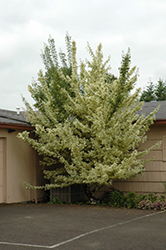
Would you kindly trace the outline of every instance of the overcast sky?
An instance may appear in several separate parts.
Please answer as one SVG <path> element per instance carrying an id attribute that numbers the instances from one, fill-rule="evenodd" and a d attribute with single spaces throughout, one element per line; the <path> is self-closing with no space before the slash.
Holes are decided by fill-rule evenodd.
<path id="1" fill-rule="evenodd" d="M 126 51 L 130 46 L 132 59 L 132 66 L 136 65 L 139 69 L 139 78 L 136 87 L 144 88 L 148 84 L 150 77 L 152 82 L 156 83 L 159 78 L 166 80 L 166 0 L 160 0 L 86 0 L 82 1 L 74 0 L 0 0 L 0 99 L 0 109 L 4 109 L 15 110 L 18 105 L 22 108 L 24 105 L 22 101 L 21 94 L 32 104 L 32 100 L 28 92 L 28 84 L 32 84 L 32 78 L 36 79 L 39 69 L 44 69 L 40 54 L 44 43 L 47 43 L 50 34 L 55 40 L 57 49 L 61 48 L 65 50 L 65 36 L 67 31 L 76 42 L 78 58 L 84 59 L 89 56 L 86 50 L 87 43 L 88 41 L 94 51 L 100 42 L 103 44 L 103 51 L 105 59 L 110 55 L 111 61 L 112 73 L 118 76 L 118 67 L 120 66 L 122 51 Z"/>

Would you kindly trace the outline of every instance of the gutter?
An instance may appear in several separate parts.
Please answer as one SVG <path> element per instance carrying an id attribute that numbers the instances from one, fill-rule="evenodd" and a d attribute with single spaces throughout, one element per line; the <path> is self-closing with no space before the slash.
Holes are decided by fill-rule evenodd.
<path id="1" fill-rule="evenodd" d="M 154 124 L 166 124 L 166 120 L 165 119 L 161 119 L 160 120 L 156 120 L 155 119 Z"/>
<path id="2" fill-rule="evenodd" d="M 23 130 L 27 130 L 31 131 L 34 130 L 34 127 L 29 125 L 16 124 L 10 123 L 0 123 L 0 128 L 13 129 Z"/>

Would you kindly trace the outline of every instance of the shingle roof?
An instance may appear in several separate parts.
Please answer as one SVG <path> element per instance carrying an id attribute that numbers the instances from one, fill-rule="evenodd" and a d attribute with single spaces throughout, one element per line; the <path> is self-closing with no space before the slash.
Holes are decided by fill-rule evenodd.
<path id="1" fill-rule="evenodd" d="M 155 109 L 159 106 L 160 106 L 159 109 L 155 115 L 157 121 L 158 120 L 166 120 L 166 101 L 152 101 L 150 102 L 145 102 L 143 105 L 142 110 L 141 110 L 137 113 L 140 114 L 144 113 L 146 115 L 150 114 Z"/>
<path id="2" fill-rule="evenodd" d="M 7 124 L 5 125 L 10 124 L 17 125 L 30 126 L 30 123 L 26 121 L 26 118 L 21 114 L 24 112 L 20 112 L 19 116 L 17 113 L 18 112 L 6 110 L 0 109 L 0 124 Z"/>
<path id="3" fill-rule="evenodd" d="M 25 117 L 23 115 L 24 112 L 20 112 L 19 116 L 16 111 L 12 111 L 1 109 L 0 110 L 0 124 L 9 124 L 27 126 L 31 126 L 29 122 L 27 122 Z M 153 111 L 153 110 L 159 106 L 161 106 L 160 107 L 155 116 L 156 116 L 156 120 L 166 120 L 166 101 L 154 101 L 150 102 L 145 102 L 143 105 L 142 110 L 139 111 L 138 114 L 143 114 L 147 115 Z"/>

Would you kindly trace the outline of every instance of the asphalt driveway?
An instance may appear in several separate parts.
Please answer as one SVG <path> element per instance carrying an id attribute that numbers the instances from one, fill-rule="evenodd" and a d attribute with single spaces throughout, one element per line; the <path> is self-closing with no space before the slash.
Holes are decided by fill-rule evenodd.
<path id="1" fill-rule="evenodd" d="M 20 204 L 14 205 L 0 205 L 0 249 L 7 250 L 26 249 L 24 250 L 35 249 L 75 250 L 89 250 L 93 249 L 98 250 L 114 250 L 125 249 L 162 250 L 166 250 L 166 212 L 159 212 L 151 210 L 121 209 L 93 206 L 66 205 L 28 204 L 26 205 Z"/>

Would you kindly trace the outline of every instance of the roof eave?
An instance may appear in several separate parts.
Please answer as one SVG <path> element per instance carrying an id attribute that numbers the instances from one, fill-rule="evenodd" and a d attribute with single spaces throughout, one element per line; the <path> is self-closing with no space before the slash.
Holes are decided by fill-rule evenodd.
<path id="1" fill-rule="evenodd" d="M 159 120 L 155 120 L 154 123 L 155 124 L 166 124 L 166 120 L 164 119 L 157 119 Z"/>
<path id="2" fill-rule="evenodd" d="M 23 130 L 27 130 L 31 131 L 34 130 L 34 127 L 29 125 L 16 124 L 8 123 L 0 123 L 0 128 L 12 129 Z"/>

